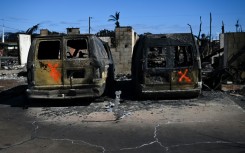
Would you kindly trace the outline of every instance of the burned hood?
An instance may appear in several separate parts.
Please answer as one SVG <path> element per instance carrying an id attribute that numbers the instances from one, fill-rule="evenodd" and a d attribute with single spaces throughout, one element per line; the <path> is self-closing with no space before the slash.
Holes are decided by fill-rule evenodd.
<path id="1" fill-rule="evenodd" d="M 91 52 L 90 52 L 92 63 L 95 67 L 105 67 L 105 65 L 109 64 L 108 54 L 107 53 L 101 40 L 98 38 L 94 36 L 92 36 L 92 38 L 91 36 L 89 40 L 90 42 L 90 48 Z"/>
<path id="2" fill-rule="evenodd" d="M 160 45 L 158 44 L 165 45 L 185 45 L 190 44 L 194 46 L 195 45 L 193 35 L 189 33 L 184 33 L 180 34 L 154 34 L 145 36 L 145 40 L 147 45 L 156 45 L 154 44 Z"/>

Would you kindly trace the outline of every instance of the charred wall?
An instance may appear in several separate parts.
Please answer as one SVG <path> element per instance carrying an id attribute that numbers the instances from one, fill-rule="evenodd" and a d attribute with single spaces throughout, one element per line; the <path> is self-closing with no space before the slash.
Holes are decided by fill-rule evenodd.
<path id="1" fill-rule="evenodd" d="M 112 49 L 112 54 L 114 59 L 115 65 L 115 70 L 116 68 L 115 74 L 121 74 L 119 73 L 126 74 L 131 74 L 131 66 L 132 58 L 133 48 L 138 37 L 137 35 L 132 28 L 133 27 L 120 27 L 115 29 L 116 41 L 116 45 L 115 49 Z"/>
<path id="2" fill-rule="evenodd" d="M 132 58 L 133 48 L 138 38 L 138 35 L 134 31 L 132 27 L 120 27 L 115 29 L 115 36 L 115 41 L 110 39 L 114 39 L 114 38 L 110 37 L 100 37 L 103 41 L 108 42 L 108 43 L 111 48 L 111 50 L 115 66 L 115 75 L 120 74 L 131 74 L 131 68 Z M 113 41 L 114 43 L 111 42 Z"/>
<path id="3" fill-rule="evenodd" d="M 223 48 L 224 48 L 224 61 L 223 66 L 226 67 L 231 65 L 232 66 L 239 68 L 239 67 L 243 67 L 244 69 L 245 61 L 245 32 L 237 32 L 235 33 L 225 33 L 220 35 L 220 47 Z M 245 78 L 245 74 L 243 74 L 244 76 Z"/>

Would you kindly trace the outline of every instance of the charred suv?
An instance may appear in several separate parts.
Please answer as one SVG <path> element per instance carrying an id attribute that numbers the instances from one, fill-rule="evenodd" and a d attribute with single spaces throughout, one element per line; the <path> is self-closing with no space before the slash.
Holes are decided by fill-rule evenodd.
<path id="1" fill-rule="evenodd" d="M 184 33 L 180 34 L 155 34 L 145 35 L 141 36 L 134 47 L 132 65 L 132 80 L 134 84 L 136 95 L 141 96 L 153 96 L 151 95 L 160 96 L 173 98 L 182 97 L 195 97 L 199 95 L 201 91 L 201 87 L 202 83 L 201 78 L 201 64 L 198 48 L 196 45 L 196 41 L 191 33 Z"/>
<path id="2" fill-rule="evenodd" d="M 102 96 L 106 89 L 106 82 L 114 79 L 114 68 L 113 61 L 109 47 L 98 38 L 96 36 L 88 34 L 70 33 L 71 34 L 36 36 L 33 40 L 29 51 L 27 65 L 27 73 L 28 85 L 27 94 L 29 98 L 65 99 L 80 98 L 90 98 Z"/>

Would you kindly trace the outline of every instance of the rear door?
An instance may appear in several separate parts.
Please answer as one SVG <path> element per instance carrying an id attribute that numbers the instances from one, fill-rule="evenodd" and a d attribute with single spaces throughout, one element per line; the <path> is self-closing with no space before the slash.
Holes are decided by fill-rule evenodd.
<path id="1" fill-rule="evenodd" d="M 193 66 L 194 63 L 193 58 L 193 49 L 191 45 L 174 45 L 158 46 L 157 45 L 148 47 L 146 57 L 146 67 L 147 67 L 145 75 L 145 84 L 153 87 L 157 90 L 182 90 L 191 89 L 195 88 L 195 86 L 198 80 L 197 75 L 198 77 L 198 71 L 197 67 Z"/>
<path id="2" fill-rule="evenodd" d="M 64 39 L 64 44 L 63 48 L 66 53 L 65 55 L 64 53 L 64 73 L 63 71 L 64 79 L 64 86 L 68 88 L 74 88 L 84 86 L 88 86 L 92 83 L 93 79 L 93 68 L 90 63 L 91 63 L 89 56 L 90 56 L 89 49 L 88 41 L 87 37 L 75 37 L 71 38 L 67 37 L 69 38 Z"/>
<path id="3" fill-rule="evenodd" d="M 62 42 L 61 44 L 61 39 L 57 38 L 53 39 L 41 39 L 37 40 L 37 44 L 35 48 L 36 52 L 35 51 L 34 71 L 34 78 L 35 84 L 36 86 L 45 87 L 58 87 L 63 86 L 62 75 L 62 67 L 61 48 Z"/>
<path id="4" fill-rule="evenodd" d="M 154 87 L 154 89 L 159 90 L 170 90 L 171 81 L 170 78 L 169 66 L 171 65 L 171 61 L 169 61 L 169 46 L 160 46 L 154 45 L 156 46 L 151 46 L 147 48 L 146 61 L 146 66 L 145 81 L 144 79 L 146 85 Z"/>
<path id="5" fill-rule="evenodd" d="M 171 89 L 174 90 L 186 90 L 195 88 L 196 83 L 197 81 L 198 71 L 194 65 L 193 51 L 193 47 L 190 45 L 175 45 L 177 46 L 172 46 L 173 49 L 172 50 L 174 54 L 174 58 L 173 59 L 174 63 L 174 67 L 172 72 L 171 73 Z"/>

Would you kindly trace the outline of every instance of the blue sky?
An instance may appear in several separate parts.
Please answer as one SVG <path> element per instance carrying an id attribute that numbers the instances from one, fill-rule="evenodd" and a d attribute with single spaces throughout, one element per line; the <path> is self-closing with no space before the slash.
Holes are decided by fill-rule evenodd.
<path id="1" fill-rule="evenodd" d="M 109 16 L 114 15 L 116 11 L 120 12 L 120 26 L 132 26 L 135 31 L 140 34 L 147 32 L 156 33 L 190 32 L 188 24 L 192 26 L 194 34 L 198 35 L 200 20 L 200 15 L 202 18 L 202 33 L 209 34 L 209 14 L 212 13 L 212 31 L 214 39 L 218 36 L 216 35 L 221 32 L 222 21 L 224 21 L 226 32 L 234 32 L 237 19 L 245 31 L 245 0 L 162 0 L 86 0 L 43 0 L 39 1 L 35 0 L 1 0 L 0 19 L 0 33 L 2 33 L 2 26 L 5 25 L 5 31 L 10 32 L 26 31 L 29 28 L 36 24 L 40 23 L 40 29 L 49 29 L 50 31 L 65 32 L 67 27 L 78 27 L 82 33 L 88 33 L 88 20 L 89 16 L 92 17 L 91 22 L 91 33 L 97 33 L 98 31 L 103 29 L 114 30 L 114 22 L 108 22 Z"/>

